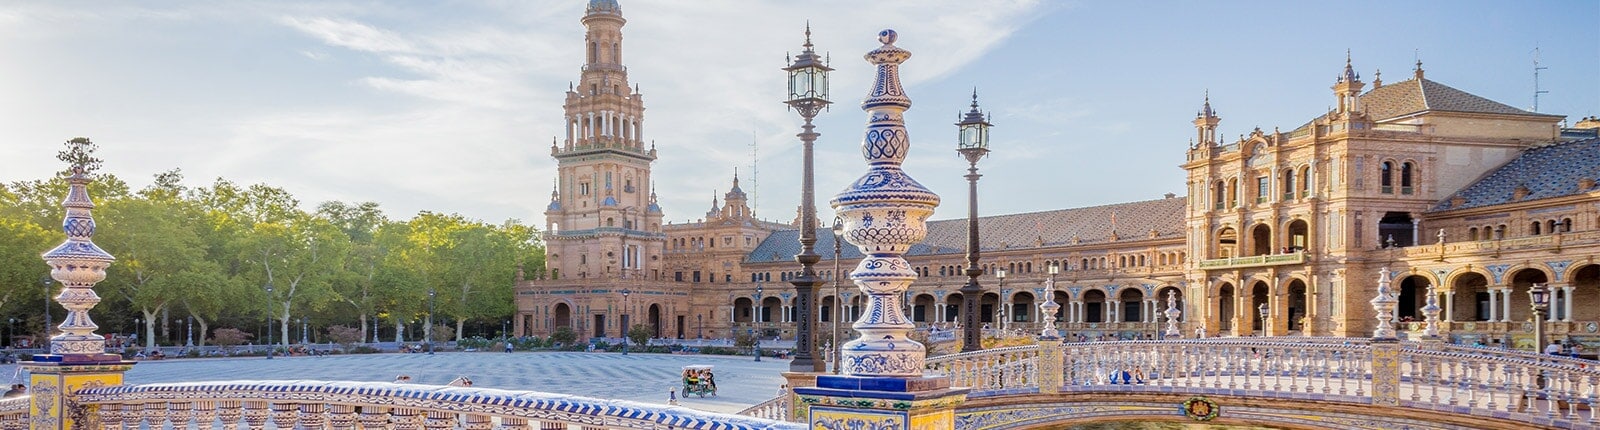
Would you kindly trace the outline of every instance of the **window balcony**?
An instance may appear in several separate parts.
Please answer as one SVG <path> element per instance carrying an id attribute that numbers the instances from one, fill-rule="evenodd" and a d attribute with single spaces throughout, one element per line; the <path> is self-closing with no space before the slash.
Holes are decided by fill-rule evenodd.
<path id="1" fill-rule="evenodd" d="M 1305 260 L 1305 252 L 1293 252 L 1295 253 L 1217 259 L 1203 260 L 1198 264 L 1200 269 L 1225 269 L 1269 266 L 1303 264 Z"/>

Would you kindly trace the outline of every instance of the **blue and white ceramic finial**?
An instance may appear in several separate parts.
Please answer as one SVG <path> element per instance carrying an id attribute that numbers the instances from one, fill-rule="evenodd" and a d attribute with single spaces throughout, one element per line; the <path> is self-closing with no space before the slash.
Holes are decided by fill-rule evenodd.
<path id="1" fill-rule="evenodd" d="M 69 193 L 61 205 L 67 210 L 62 226 L 67 237 L 66 241 L 41 256 L 51 268 L 51 277 L 62 284 L 62 291 L 54 299 L 69 311 L 64 322 L 57 327 L 63 332 L 51 338 L 50 353 L 54 355 L 104 355 L 104 338 L 93 333 L 99 327 L 91 321 L 88 311 L 102 300 L 91 288 L 106 277 L 105 270 L 115 258 L 94 244 L 92 238 L 96 227 L 91 211 L 94 206 L 85 187 L 91 180 L 82 168 L 74 167 L 72 176 L 68 177 Z"/>
<path id="2" fill-rule="evenodd" d="M 926 221 L 940 202 L 939 197 L 906 174 L 901 167 L 911 144 L 902 115 L 912 104 L 899 83 L 898 66 L 911 57 L 910 52 L 894 46 L 898 35 L 892 30 L 884 30 L 877 35 L 882 46 L 867 53 L 864 58 L 877 67 L 876 79 L 861 107 L 869 117 L 861 148 L 869 170 L 829 202 L 844 221 L 846 240 L 859 248 L 865 256 L 849 276 L 867 297 L 867 310 L 852 326 L 862 336 L 843 344 L 841 354 L 844 375 L 873 377 L 921 377 L 926 354 L 924 346 L 906 337 L 914 326 L 902 312 L 903 294 L 918 275 L 902 257 L 911 246 L 922 241 L 927 235 Z"/>

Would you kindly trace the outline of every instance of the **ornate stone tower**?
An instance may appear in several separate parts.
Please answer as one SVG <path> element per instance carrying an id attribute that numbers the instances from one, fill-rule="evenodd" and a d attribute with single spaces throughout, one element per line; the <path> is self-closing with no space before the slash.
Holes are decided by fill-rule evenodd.
<path id="1" fill-rule="evenodd" d="M 600 278 L 656 279 L 665 238 L 661 231 L 662 213 L 651 191 L 650 168 L 657 155 L 653 146 L 646 149 L 642 131 L 643 96 L 628 83 L 627 70 L 622 63 L 622 27 L 627 23 L 616 0 L 591 0 L 581 21 L 586 28 L 584 65 L 578 86 L 570 87 L 564 103 L 566 140 L 552 142 L 552 157 L 558 161 L 559 177 L 546 214 L 546 240 L 552 277 L 580 279 Z"/>

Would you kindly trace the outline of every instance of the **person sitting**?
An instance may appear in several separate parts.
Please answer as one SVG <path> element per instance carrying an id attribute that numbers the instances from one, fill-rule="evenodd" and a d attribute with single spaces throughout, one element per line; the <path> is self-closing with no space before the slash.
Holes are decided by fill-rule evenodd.
<path id="1" fill-rule="evenodd" d="M 447 386 L 458 387 L 470 387 L 473 385 L 472 381 L 468 378 L 464 376 L 460 376 L 446 384 Z"/>
<path id="2" fill-rule="evenodd" d="M 412 378 L 411 376 L 402 374 L 397 376 L 393 382 L 396 383 L 407 383 L 411 382 Z"/>
<path id="3" fill-rule="evenodd" d="M 13 384 L 9 390 L 4 393 L 3 397 L 6 398 L 20 397 L 21 396 L 26 395 L 27 386 L 23 384 Z"/>

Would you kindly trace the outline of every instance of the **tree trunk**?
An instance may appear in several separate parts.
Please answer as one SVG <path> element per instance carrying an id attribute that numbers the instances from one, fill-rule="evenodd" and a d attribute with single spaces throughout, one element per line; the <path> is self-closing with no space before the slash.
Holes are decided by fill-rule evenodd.
<path id="1" fill-rule="evenodd" d="M 204 347 L 206 343 L 206 335 L 208 328 L 208 323 L 204 318 L 197 316 L 194 317 L 201 329 L 196 340 L 196 345 L 200 347 Z"/>
<path id="2" fill-rule="evenodd" d="M 366 336 L 366 333 L 368 333 L 368 316 L 364 313 L 362 313 L 359 318 L 360 326 L 360 330 L 361 336 L 358 337 L 358 343 L 362 343 L 361 341 L 365 340 Z M 374 340 L 376 337 L 374 335 Z"/>
<path id="3" fill-rule="evenodd" d="M 286 302 L 284 306 L 284 311 L 280 322 L 281 332 L 283 335 L 281 340 L 282 346 L 287 347 L 291 344 L 289 339 L 291 334 L 289 325 L 290 319 L 290 307 Z"/>
<path id="4" fill-rule="evenodd" d="M 404 329 L 403 322 L 397 314 L 394 318 L 395 328 L 395 342 L 398 344 L 402 344 L 405 342 L 403 337 L 404 333 Z"/>
<path id="5" fill-rule="evenodd" d="M 463 326 L 464 322 L 459 319 L 456 321 L 455 334 L 455 341 L 459 343 L 462 339 L 463 333 Z"/>
<path id="6" fill-rule="evenodd" d="M 145 338 L 145 349 L 148 351 L 154 349 L 155 345 L 155 320 L 154 322 L 155 311 L 150 309 L 142 308 L 141 311 L 144 317 L 146 335 Z"/>

